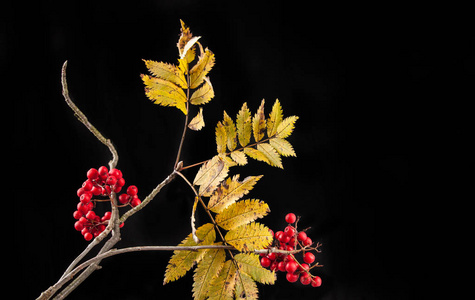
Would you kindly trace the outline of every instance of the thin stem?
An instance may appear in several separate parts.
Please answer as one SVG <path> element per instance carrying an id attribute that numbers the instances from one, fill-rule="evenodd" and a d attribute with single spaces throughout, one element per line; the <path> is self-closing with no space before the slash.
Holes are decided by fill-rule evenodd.
<path id="1" fill-rule="evenodd" d="M 181 139 L 180 142 L 177 155 L 174 166 L 174 169 L 177 169 L 178 164 L 180 160 L 182 149 L 188 126 L 189 110 L 189 104 L 190 90 L 189 85 L 190 87 L 190 77 L 191 76 L 187 75 L 187 83 L 188 89 L 187 87 L 186 104 L 186 112 L 184 126 Z"/>

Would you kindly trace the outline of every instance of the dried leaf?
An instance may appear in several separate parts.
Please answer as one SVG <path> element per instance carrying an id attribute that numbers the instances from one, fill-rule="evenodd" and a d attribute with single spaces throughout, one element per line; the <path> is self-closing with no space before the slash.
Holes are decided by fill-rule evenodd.
<path id="1" fill-rule="evenodd" d="M 226 130 L 224 126 L 221 122 L 218 122 L 215 130 L 216 136 L 217 151 L 220 155 L 221 154 L 226 152 L 227 141 Z"/>
<path id="2" fill-rule="evenodd" d="M 215 156 L 210 160 L 202 165 L 195 177 L 193 184 L 200 186 L 199 190 L 199 194 L 202 196 L 209 197 L 216 188 L 221 181 L 225 179 L 228 173 L 229 168 L 219 156 Z"/>
<path id="3" fill-rule="evenodd" d="M 251 300 L 255 300 L 258 299 L 258 290 L 256 282 L 248 275 L 247 274 L 242 272 L 238 272 L 238 274 L 236 278 L 235 293 L 235 299 Z"/>
<path id="4" fill-rule="evenodd" d="M 264 113 L 264 108 L 265 100 L 263 99 L 260 106 L 258 110 L 254 116 L 252 121 L 253 133 L 255 141 L 258 142 L 264 137 L 266 130 L 266 121 Z"/>
<path id="5" fill-rule="evenodd" d="M 215 64 L 215 57 L 212 51 L 207 48 L 204 53 L 199 58 L 198 62 L 190 71 L 190 87 L 193 89 L 199 87 L 203 81 L 205 77 Z"/>
<path id="6" fill-rule="evenodd" d="M 282 122 L 278 127 L 275 136 L 281 138 L 287 138 L 292 133 L 295 126 L 295 122 L 299 119 L 298 118 L 297 116 L 291 116 L 286 118 L 282 121 Z"/>
<path id="7" fill-rule="evenodd" d="M 159 78 L 146 75 L 141 75 L 142 79 L 145 85 L 145 92 L 147 96 L 150 100 L 154 100 L 154 103 L 164 106 L 172 106 L 176 107 L 182 111 L 185 115 L 187 114 L 186 103 L 186 96 L 184 92 L 180 87 L 173 83 L 169 81 Z"/>
<path id="8" fill-rule="evenodd" d="M 259 255 L 252 253 L 241 253 L 234 256 L 234 257 L 238 264 L 240 272 L 248 275 L 254 280 L 263 284 L 275 284 L 276 276 L 275 272 L 270 271 L 266 269 L 261 266 L 260 261 Z"/>
<path id="9" fill-rule="evenodd" d="M 225 208 L 231 204 L 245 195 L 249 193 L 260 178 L 262 178 L 262 175 L 258 176 L 250 176 L 246 177 L 243 181 L 239 181 L 239 175 L 235 175 L 233 178 L 229 178 L 224 182 L 215 190 L 211 196 L 208 204 L 208 208 L 212 211 L 218 213 L 222 212 Z"/>
<path id="10" fill-rule="evenodd" d="M 280 154 L 284 156 L 296 156 L 296 154 L 292 146 L 287 140 L 280 138 L 273 138 L 269 140 L 269 144 Z"/>
<path id="11" fill-rule="evenodd" d="M 270 245 L 272 238 L 268 228 L 262 224 L 255 222 L 240 226 L 227 232 L 225 239 L 227 243 L 235 247 L 238 251 L 242 252 L 246 252 L 256 250 L 263 249 Z"/>
<path id="12" fill-rule="evenodd" d="M 205 125 L 203 115 L 203 108 L 200 108 L 200 109 L 196 116 L 189 122 L 188 127 L 193 130 L 198 131 L 202 129 Z"/>
<path id="13" fill-rule="evenodd" d="M 188 52 L 201 37 L 200 36 L 197 36 L 193 37 L 189 40 L 187 42 L 180 53 L 180 59 L 184 59 L 187 58 L 187 61 L 190 62 L 194 60 L 194 55 L 196 54 L 189 54 L 193 56 L 193 57 L 187 57 Z"/>
<path id="14" fill-rule="evenodd" d="M 204 77 L 205 82 L 200 88 L 193 92 L 193 93 L 190 99 L 190 103 L 194 105 L 200 105 L 208 103 L 215 96 L 213 88 L 210 81 L 208 77 Z"/>
<path id="15" fill-rule="evenodd" d="M 174 281 L 181 277 L 185 275 L 187 271 L 191 269 L 194 265 L 202 259 L 204 253 L 203 249 L 198 251 L 175 251 L 170 260 L 167 266 L 165 274 L 164 283 L 165 284 L 169 282 Z M 214 224 L 208 223 L 203 225 L 197 229 L 196 234 L 201 241 L 200 245 L 210 245 L 215 241 L 216 237 L 216 233 L 214 229 Z M 193 239 L 191 232 L 187 238 L 182 241 L 178 246 L 194 246 L 199 245 Z"/>
<path id="16" fill-rule="evenodd" d="M 244 151 L 245 154 L 252 158 L 256 160 L 265 162 L 269 164 L 271 164 L 271 163 L 267 157 L 260 151 L 256 149 L 252 148 L 245 148 Z"/>
<path id="17" fill-rule="evenodd" d="M 226 112 L 224 111 L 223 125 L 224 125 L 226 133 L 227 139 L 227 146 L 230 151 L 232 151 L 236 148 L 237 144 L 236 129 L 235 125 L 232 119 L 228 116 Z"/>
<path id="18" fill-rule="evenodd" d="M 237 150 L 230 153 L 231 158 L 239 165 L 242 166 L 247 164 L 247 159 L 245 154 L 241 151 L 240 151 Z"/>
<path id="19" fill-rule="evenodd" d="M 181 24 L 181 32 L 177 45 L 179 51 L 180 57 L 184 53 L 186 45 L 192 40 L 193 36 L 189 28 L 185 24 L 182 20 L 180 20 Z M 186 62 L 189 63 L 193 61 L 195 56 L 193 49 L 192 51 L 187 51 L 186 56 Z"/>
<path id="20" fill-rule="evenodd" d="M 195 300 L 203 300 L 207 298 L 209 293 L 209 288 L 212 280 L 217 277 L 218 274 L 222 267 L 223 267 L 226 256 L 224 249 L 208 249 L 204 254 L 202 259 L 195 270 L 194 276 L 193 291 L 193 296 Z"/>
<path id="21" fill-rule="evenodd" d="M 146 66 L 150 72 L 152 74 L 156 77 L 169 81 L 175 84 L 180 86 L 181 88 L 186 89 L 187 88 L 187 84 L 184 72 L 179 68 L 174 65 L 162 62 L 158 62 L 150 60 L 142 60 L 145 62 Z"/>
<path id="22" fill-rule="evenodd" d="M 234 293 L 233 293 L 236 281 L 236 268 L 234 262 L 231 260 L 227 260 L 224 264 L 220 271 L 218 276 L 213 280 L 211 282 L 209 288 L 209 300 L 223 300 L 227 299 L 232 300 Z"/>
<path id="23" fill-rule="evenodd" d="M 279 126 L 282 121 L 283 117 L 283 112 L 282 108 L 278 99 L 277 99 L 274 104 L 268 120 L 267 123 L 267 133 L 268 137 L 272 137 L 276 134 L 278 126 Z"/>
<path id="24" fill-rule="evenodd" d="M 270 212 L 269 206 L 264 202 L 257 199 L 250 199 L 237 202 L 230 205 L 220 213 L 217 215 L 215 220 L 219 226 L 227 230 L 234 229 L 242 225 L 247 224 L 265 216 Z"/>

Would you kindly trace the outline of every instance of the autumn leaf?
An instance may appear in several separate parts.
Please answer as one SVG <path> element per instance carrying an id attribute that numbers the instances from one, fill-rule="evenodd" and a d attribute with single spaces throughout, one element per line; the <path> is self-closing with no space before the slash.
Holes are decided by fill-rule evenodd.
<path id="1" fill-rule="evenodd" d="M 247 158 L 244 152 L 236 150 L 236 151 L 231 152 L 230 155 L 234 162 L 235 161 L 238 165 L 242 166 L 247 164 Z"/>
<path id="2" fill-rule="evenodd" d="M 180 87 L 170 81 L 159 78 L 146 75 L 142 75 L 142 79 L 145 85 L 145 90 L 146 96 L 156 104 L 164 106 L 172 106 L 176 107 L 182 111 L 186 116 L 187 112 L 186 105 L 187 100 L 186 95 Z"/>
<path id="3" fill-rule="evenodd" d="M 250 276 L 254 280 L 260 283 L 265 284 L 274 284 L 276 279 L 276 273 L 266 269 L 261 266 L 260 261 L 259 255 L 252 253 L 240 253 L 236 255 L 235 254 L 234 259 L 238 262 L 240 272 L 242 272 Z"/>
<path id="4" fill-rule="evenodd" d="M 205 77 L 215 64 L 215 56 L 211 50 L 206 49 L 204 53 L 199 57 L 199 61 L 196 64 L 190 71 L 190 87 L 193 89 L 199 87 L 204 80 Z"/>
<path id="5" fill-rule="evenodd" d="M 186 89 L 187 85 L 185 75 L 182 70 L 175 66 L 171 64 L 149 60 L 143 60 L 151 74 L 157 77 L 173 83 L 180 86 L 181 88 Z"/>
<path id="6" fill-rule="evenodd" d="M 200 109 L 196 116 L 192 119 L 188 125 L 189 128 L 193 130 L 198 131 L 202 129 L 205 125 L 203 115 L 203 108 L 200 108 Z"/>
<path id="7" fill-rule="evenodd" d="M 256 282 L 248 275 L 247 274 L 239 271 L 236 279 L 235 290 L 235 299 L 244 300 L 253 300 L 258 299 L 258 290 Z"/>
<path id="8" fill-rule="evenodd" d="M 216 140 L 217 150 L 218 154 L 224 153 L 226 152 L 227 140 L 226 130 L 224 126 L 221 122 L 218 122 L 215 130 L 216 136 Z"/>
<path id="9" fill-rule="evenodd" d="M 267 122 L 267 133 L 268 137 L 272 137 L 276 134 L 278 126 L 279 126 L 282 121 L 283 116 L 283 112 L 282 107 L 278 99 L 276 99 L 271 112 L 269 115 L 269 118 Z"/>
<path id="10" fill-rule="evenodd" d="M 263 249 L 270 245 L 272 240 L 272 236 L 267 227 L 262 224 L 255 222 L 243 225 L 229 231 L 227 233 L 225 236 L 225 241 L 229 244 L 233 246 L 241 252 L 246 252 L 256 250 Z"/>
<path id="11" fill-rule="evenodd" d="M 252 125 L 251 120 L 252 122 L 251 114 L 247 106 L 247 103 L 244 103 L 242 107 L 237 116 L 236 123 L 238 138 L 240 144 L 243 148 L 249 144 L 251 135 L 252 127 Z"/>
<path id="12" fill-rule="evenodd" d="M 194 91 L 190 99 L 190 103 L 194 105 L 200 105 L 208 103 L 215 96 L 213 88 L 210 81 L 208 77 L 205 77 L 204 80 L 205 81 L 203 85 L 198 89 Z"/>
<path id="13" fill-rule="evenodd" d="M 271 166 L 278 167 L 283 169 L 283 167 L 280 156 L 277 152 L 270 144 L 267 143 L 257 144 L 257 150 L 259 151 L 267 158 L 268 162 Z"/>
<path id="14" fill-rule="evenodd" d="M 221 300 L 228 299 L 230 300 L 234 298 L 234 289 L 236 281 L 236 268 L 234 262 L 231 260 L 227 260 L 224 264 L 220 271 L 218 276 L 213 280 L 211 282 L 209 286 L 209 300 Z"/>
<path id="15" fill-rule="evenodd" d="M 280 138 L 272 138 L 274 139 L 270 139 L 269 144 L 280 154 L 284 156 L 296 156 L 296 154 L 292 146 L 287 140 Z"/>
<path id="16" fill-rule="evenodd" d="M 292 133 L 295 126 L 295 122 L 299 119 L 298 118 L 297 116 L 292 116 L 284 119 L 280 125 L 278 127 L 275 136 L 281 138 L 286 138 Z"/>
<path id="17" fill-rule="evenodd" d="M 252 122 L 253 133 L 255 141 L 258 142 L 263 138 L 266 130 L 266 121 L 264 113 L 264 108 L 265 100 L 263 99 L 260 106 L 258 110 L 254 116 Z"/>
<path id="18" fill-rule="evenodd" d="M 202 259 L 195 270 L 194 275 L 193 292 L 193 296 L 195 300 L 202 300 L 207 298 L 209 293 L 209 288 L 212 280 L 217 277 L 219 272 L 223 266 L 226 257 L 225 250 L 221 249 L 208 249 L 204 254 Z"/>
<path id="19" fill-rule="evenodd" d="M 233 178 L 229 178 L 218 187 L 212 194 L 208 203 L 208 208 L 212 211 L 218 213 L 222 212 L 225 208 L 231 204 L 245 195 L 249 193 L 260 178 L 262 178 L 262 175 L 258 176 L 250 176 L 246 177 L 243 181 L 239 181 L 239 175 L 235 175 Z"/>
<path id="20" fill-rule="evenodd" d="M 214 156 L 213 158 L 201 166 L 197 173 L 193 182 L 194 185 L 200 185 L 199 194 L 202 196 L 209 197 L 216 188 L 221 181 L 225 179 L 228 173 L 229 168 L 219 156 Z"/>
<path id="21" fill-rule="evenodd" d="M 164 283 L 165 284 L 169 282 L 174 281 L 183 276 L 193 267 L 195 263 L 199 262 L 202 258 L 204 254 L 203 249 L 198 251 L 175 251 L 170 260 L 167 266 L 165 274 Z M 202 241 L 199 245 L 209 245 L 213 243 L 216 239 L 216 235 L 213 224 L 207 223 L 198 228 L 196 232 L 197 237 Z M 191 232 L 187 238 L 182 241 L 178 246 L 196 246 L 199 244 L 194 241 Z"/>
<path id="22" fill-rule="evenodd" d="M 232 204 L 225 209 L 219 214 L 217 215 L 215 220 L 218 225 L 223 228 L 227 230 L 234 229 L 242 225 L 247 224 L 259 218 L 262 218 L 270 212 L 269 206 L 264 202 L 257 199 L 249 199 L 247 200 L 240 201 Z"/>
<path id="23" fill-rule="evenodd" d="M 232 151 L 236 148 L 237 144 L 236 129 L 235 125 L 233 121 L 228 115 L 226 112 L 224 112 L 223 125 L 225 129 L 226 133 L 227 141 L 227 146 L 230 151 Z"/>

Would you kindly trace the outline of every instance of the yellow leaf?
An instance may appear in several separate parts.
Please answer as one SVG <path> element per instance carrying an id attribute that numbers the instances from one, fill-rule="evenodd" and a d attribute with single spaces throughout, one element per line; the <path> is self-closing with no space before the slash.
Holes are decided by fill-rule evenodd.
<path id="1" fill-rule="evenodd" d="M 190 99 L 190 103 L 194 105 L 200 105 L 208 103 L 215 96 L 213 88 L 210 81 L 208 77 L 204 77 L 205 82 L 200 88 L 193 92 L 193 93 Z"/>
<path id="2" fill-rule="evenodd" d="M 145 62 L 146 66 L 151 73 L 155 76 L 173 83 L 180 86 L 181 88 L 185 89 L 187 88 L 187 84 L 184 72 L 179 68 L 171 64 L 149 60 L 142 60 Z"/>
<path id="3" fill-rule="evenodd" d="M 291 116 L 286 118 L 282 121 L 282 122 L 278 127 L 275 136 L 281 138 L 287 138 L 292 133 L 295 126 L 295 122 L 299 119 L 298 118 L 297 116 Z"/>
<path id="4" fill-rule="evenodd" d="M 226 152 L 227 138 L 226 134 L 226 130 L 222 123 L 220 122 L 218 122 L 216 128 L 215 133 L 216 131 L 216 137 L 217 151 L 219 154 L 224 153 Z"/>
<path id="5" fill-rule="evenodd" d="M 196 36 L 194 37 L 193 37 L 189 40 L 187 42 L 183 48 L 180 52 L 180 59 L 184 59 L 186 58 L 188 62 L 190 62 L 194 60 L 195 53 L 193 48 L 195 43 L 201 38 L 200 36 Z M 194 52 L 188 55 L 189 50 Z"/>
<path id="6" fill-rule="evenodd" d="M 193 89 L 198 87 L 203 81 L 205 77 L 215 64 L 215 57 L 212 51 L 206 49 L 204 54 L 200 55 L 198 63 L 190 70 L 190 87 Z"/>
<path id="7" fill-rule="evenodd" d="M 269 164 L 271 164 L 271 163 L 267 157 L 260 151 L 256 149 L 252 148 L 246 148 L 243 150 L 245 154 L 254 159 L 265 162 Z"/>
<path id="8" fill-rule="evenodd" d="M 221 227 L 227 230 L 235 229 L 237 227 L 249 223 L 265 216 L 270 212 L 269 206 L 264 202 L 257 199 L 250 199 L 237 202 L 230 205 L 220 213 L 216 217 L 215 222 Z"/>
<path id="9" fill-rule="evenodd" d="M 193 36 L 189 28 L 185 24 L 182 20 L 180 20 L 181 24 L 181 32 L 179 40 L 177 44 L 180 56 L 184 53 L 185 49 L 185 46 L 192 40 Z M 192 49 L 191 51 L 187 51 L 186 56 L 187 63 L 190 63 L 194 58 L 194 52 Z"/>
<path id="10" fill-rule="evenodd" d="M 257 300 L 258 298 L 258 290 L 256 282 L 248 275 L 242 272 L 238 272 L 238 274 L 236 278 L 235 295 L 235 299 L 252 300 Z"/>
<path id="11" fill-rule="evenodd" d="M 266 130 L 266 121 L 264 113 L 264 108 L 265 100 L 263 99 L 260 106 L 258 110 L 254 116 L 252 122 L 253 132 L 255 141 L 258 142 L 264 137 Z"/>
<path id="12" fill-rule="evenodd" d="M 263 249 L 267 247 L 272 241 L 272 236 L 270 233 L 268 228 L 262 224 L 255 222 L 240 226 L 227 232 L 225 236 L 225 241 L 229 244 L 235 247 L 239 252 L 244 252 Z"/>
<path id="13" fill-rule="evenodd" d="M 261 266 L 260 261 L 259 255 L 252 253 L 240 253 L 234 256 L 234 257 L 238 264 L 240 272 L 248 275 L 254 280 L 263 284 L 274 284 L 276 279 L 276 273 L 266 269 Z"/>
<path id="14" fill-rule="evenodd" d="M 202 258 L 204 254 L 204 250 L 194 251 L 180 251 L 176 250 L 172 256 L 167 266 L 165 274 L 164 283 L 165 284 L 169 282 L 174 281 L 181 277 L 185 275 L 187 271 L 191 269 L 195 263 L 199 262 Z M 197 229 L 196 234 L 202 242 L 198 244 L 200 245 L 209 245 L 213 243 L 216 239 L 216 235 L 213 224 L 207 223 Z M 192 233 L 190 233 L 187 238 L 182 241 L 178 246 L 193 246 L 199 245 L 193 240 Z"/>
<path id="15" fill-rule="evenodd" d="M 280 156 L 276 151 L 270 144 L 267 143 L 257 144 L 257 150 L 261 152 L 264 156 L 266 156 L 268 160 L 270 165 L 273 166 L 278 167 L 283 169 L 283 167 Z"/>
<path id="16" fill-rule="evenodd" d="M 236 281 L 236 268 L 234 262 L 231 260 L 227 260 L 224 264 L 220 271 L 218 276 L 212 280 L 209 286 L 209 300 L 232 300 L 234 293 L 233 293 Z"/>
<path id="17" fill-rule="evenodd" d="M 228 116 L 226 112 L 224 110 L 224 115 L 223 124 L 226 132 L 227 140 L 227 145 L 229 150 L 232 151 L 236 148 L 237 144 L 236 129 L 235 125 L 232 119 Z"/>
<path id="18" fill-rule="evenodd" d="M 199 194 L 202 196 L 209 197 L 216 188 L 221 181 L 225 179 L 228 173 L 229 168 L 219 156 L 214 156 L 213 158 L 201 166 L 195 177 L 193 184 L 200 186 L 199 190 Z"/>
<path id="19" fill-rule="evenodd" d="M 242 166 L 247 164 L 247 159 L 245 154 L 241 151 L 240 151 L 237 150 L 230 153 L 231 158 L 239 165 Z"/>
<path id="20" fill-rule="evenodd" d="M 277 131 L 277 127 L 279 126 L 282 121 L 283 116 L 283 112 L 282 108 L 278 99 L 277 99 L 274 104 L 268 120 L 267 123 L 267 131 L 268 137 L 270 137 L 274 136 Z"/>
<path id="21" fill-rule="evenodd" d="M 193 130 L 198 131 L 202 129 L 205 125 L 203 115 L 203 108 L 200 108 L 200 109 L 196 116 L 189 122 L 188 127 Z"/>
<path id="22" fill-rule="evenodd" d="M 208 208 L 212 211 L 218 213 L 222 212 L 225 208 L 231 204 L 245 195 L 249 193 L 260 178 L 262 178 L 262 175 L 258 176 L 250 176 L 246 177 L 243 181 L 239 181 L 239 175 L 235 175 L 233 178 L 229 178 L 224 182 L 213 192 L 211 196 L 208 204 Z"/>
<path id="23" fill-rule="evenodd" d="M 242 107 L 237 116 L 236 122 L 237 128 L 238 137 L 240 145 L 243 147 L 247 146 L 250 141 L 251 134 L 252 128 L 251 118 L 251 114 L 247 106 L 247 103 L 244 103 Z"/>
<path id="24" fill-rule="evenodd" d="M 280 154 L 284 156 L 296 156 L 296 154 L 292 146 L 287 140 L 280 138 L 273 138 L 269 140 L 270 145 Z"/>
<path id="25" fill-rule="evenodd" d="M 203 300 L 207 298 L 209 293 L 209 288 L 212 280 L 217 277 L 218 274 L 222 267 L 223 267 L 226 256 L 225 249 L 208 249 L 205 253 L 202 259 L 195 270 L 194 276 L 193 291 L 193 296 L 195 300 Z"/>
<path id="26" fill-rule="evenodd" d="M 159 78 L 146 75 L 142 75 L 142 79 L 145 85 L 145 92 L 147 96 L 150 100 L 154 100 L 154 103 L 164 106 L 172 106 L 176 107 L 182 111 L 185 115 L 187 114 L 186 103 L 186 96 L 184 92 L 180 87 L 169 81 Z"/>

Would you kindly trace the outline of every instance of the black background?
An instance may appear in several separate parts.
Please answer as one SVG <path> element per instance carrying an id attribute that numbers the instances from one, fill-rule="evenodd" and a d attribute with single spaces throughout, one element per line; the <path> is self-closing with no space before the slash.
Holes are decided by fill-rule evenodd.
<path id="1" fill-rule="evenodd" d="M 275 286 L 259 286 L 261 299 L 408 299 L 414 296 L 417 281 L 421 279 L 419 245 L 433 228 L 424 220 L 431 202 L 424 187 L 437 192 L 437 184 L 427 179 L 432 171 L 459 163 L 473 175 L 473 161 L 460 158 L 467 153 L 465 130 L 471 122 L 465 104 L 474 98 L 466 94 L 474 76 L 473 34 L 467 34 L 470 21 L 463 16 L 464 8 L 418 7 L 411 5 L 322 5 L 316 2 L 288 2 L 168 1 L 119 2 L 115 1 L 42 1 L 28 4 L 18 2 L 3 11 L 2 67 L 13 83 L 6 88 L 15 92 L 6 101 L 14 103 L 14 168 L 20 175 L 14 180 L 16 269 L 23 284 L 19 297 L 31 299 L 53 284 L 87 244 L 73 228 L 77 189 L 85 179 L 88 168 L 107 164 L 110 154 L 74 117 L 61 96 L 60 72 L 63 61 L 68 60 L 68 79 L 71 97 L 100 131 L 114 142 L 119 153 L 119 165 L 128 184 L 137 184 L 142 199 L 172 171 L 184 115 L 175 108 L 165 108 L 154 105 L 145 97 L 139 74 L 147 72 L 141 58 L 175 63 L 177 56 L 176 43 L 182 18 L 216 56 L 216 65 L 210 75 L 217 96 L 205 108 L 205 130 L 187 134 L 183 157 L 186 165 L 207 159 L 215 154 L 214 127 L 224 110 L 233 117 L 245 101 L 253 112 L 265 97 L 267 113 L 277 97 L 281 101 L 285 116 L 296 115 L 300 117 L 290 141 L 297 152 L 297 158 L 283 158 L 284 171 L 253 161 L 248 166 L 232 168 L 232 173 L 243 176 L 265 174 L 248 197 L 263 199 L 270 205 L 272 213 L 261 221 L 276 231 L 284 227 L 284 215 L 290 211 L 302 216 L 301 225 L 313 227 L 307 234 L 324 245 L 317 259 L 324 267 L 315 272 L 323 278 L 323 287 L 315 288 L 287 283 L 281 273 Z M 102 261 L 103 269 L 96 272 L 71 295 L 71 299 L 122 299 L 191 298 L 192 275 L 162 287 L 164 271 L 171 252 L 127 254 Z M 127 221 L 118 247 L 141 245 L 176 245 L 190 232 L 189 223 L 193 194 L 183 181 L 177 179 L 160 193 L 148 207 Z M 455 172 L 445 173 L 447 186 L 457 181 Z M 458 150 L 447 160 L 441 159 L 446 148 Z M 199 212 L 197 224 L 207 222 L 206 216 Z M 196 168 L 184 173 L 192 179 Z"/>

